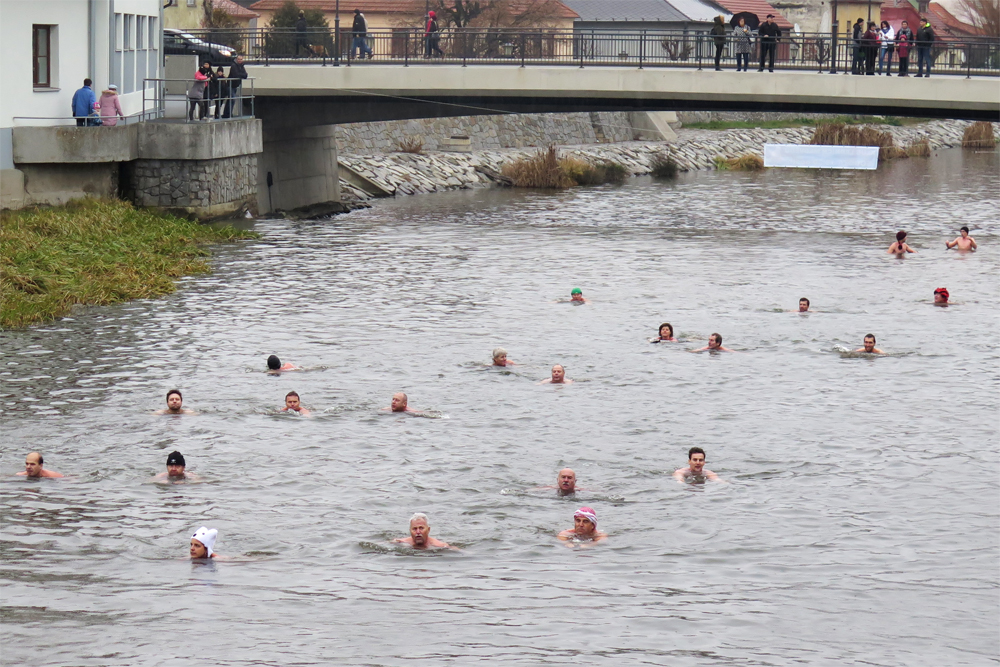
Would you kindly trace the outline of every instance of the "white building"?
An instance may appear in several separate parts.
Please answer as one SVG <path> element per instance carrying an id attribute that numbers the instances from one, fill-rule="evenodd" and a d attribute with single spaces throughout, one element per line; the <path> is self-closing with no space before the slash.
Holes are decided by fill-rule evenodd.
<path id="1" fill-rule="evenodd" d="M 71 99 L 86 78 L 92 78 L 96 98 L 110 84 L 117 84 L 123 112 L 127 116 L 142 112 L 144 78 L 162 78 L 162 0 L 0 0 L 0 122 L 0 170 L 14 169 L 12 157 L 12 127 L 26 125 L 73 125 Z"/>

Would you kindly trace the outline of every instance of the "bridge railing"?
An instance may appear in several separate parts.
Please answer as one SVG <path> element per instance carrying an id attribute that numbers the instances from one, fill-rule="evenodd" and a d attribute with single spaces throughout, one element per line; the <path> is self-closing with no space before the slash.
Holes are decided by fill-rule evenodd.
<path id="1" fill-rule="evenodd" d="M 370 63 L 393 64 L 494 64 L 539 65 L 714 68 L 716 38 L 705 31 L 508 29 L 453 28 L 428 37 L 421 29 L 407 28 L 369 31 L 364 37 L 355 36 L 349 29 L 342 29 L 339 38 L 332 30 L 311 28 L 302 34 L 292 29 L 255 28 L 190 31 L 206 41 L 229 45 L 253 64 L 291 63 L 354 66 Z M 842 35 L 835 38 L 828 33 L 794 33 L 780 37 L 775 48 L 774 69 L 826 72 L 851 72 L 857 50 L 867 48 Z M 979 38 L 961 41 L 937 40 L 930 49 L 935 74 L 1000 76 L 1000 39 Z M 730 33 L 724 39 L 721 66 L 732 70 L 736 61 L 736 45 Z M 749 59 L 753 70 L 759 66 L 762 40 L 754 35 Z M 909 61 L 911 75 L 917 73 L 918 49 L 911 44 Z M 898 73 L 899 59 L 895 50 L 892 56 L 892 71 Z M 878 72 L 879 47 L 874 45 L 876 66 Z"/>

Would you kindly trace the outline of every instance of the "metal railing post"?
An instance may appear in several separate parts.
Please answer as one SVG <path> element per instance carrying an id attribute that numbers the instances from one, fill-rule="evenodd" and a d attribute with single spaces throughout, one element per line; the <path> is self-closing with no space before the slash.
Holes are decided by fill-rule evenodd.
<path id="1" fill-rule="evenodd" d="M 839 29 L 839 25 L 837 21 L 833 21 L 832 27 L 830 39 L 831 39 L 830 58 L 830 74 L 837 74 L 837 51 L 838 49 L 837 40 Z"/>
<path id="2" fill-rule="evenodd" d="M 972 53 L 971 48 L 968 41 L 965 46 L 966 64 L 967 74 L 966 78 L 971 80 L 971 59 Z"/>
<path id="3" fill-rule="evenodd" d="M 643 69 L 644 59 L 644 50 L 646 38 L 646 31 L 642 31 L 640 35 L 639 65 L 639 70 Z"/>
<path id="4" fill-rule="evenodd" d="M 523 31 L 521 34 L 521 68 L 525 68 L 526 47 L 526 43 L 525 34 Z"/>
<path id="5" fill-rule="evenodd" d="M 698 65 L 697 70 L 700 71 L 702 70 L 702 50 L 701 33 L 695 35 L 695 43 L 697 54 L 697 63 Z"/>
<path id="6" fill-rule="evenodd" d="M 409 50 L 410 32 L 405 32 L 404 49 L 404 67 L 408 67 L 409 55 Z"/>

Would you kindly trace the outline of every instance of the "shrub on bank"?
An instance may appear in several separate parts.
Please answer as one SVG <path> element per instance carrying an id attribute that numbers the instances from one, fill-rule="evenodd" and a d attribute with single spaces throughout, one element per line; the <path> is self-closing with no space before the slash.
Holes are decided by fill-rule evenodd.
<path id="1" fill-rule="evenodd" d="M 814 145 L 855 146 L 879 147 L 879 160 L 883 161 L 897 157 L 905 157 L 906 153 L 894 145 L 893 135 L 889 132 L 884 132 L 869 126 L 858 127 L 846 125 L 842 123 L 824 123 L 816 127 L 814 134 L 810 143 Z"/>
<path id="2" fill-rule="evenodd" d="M 970 125 L 964 130 L 962 144 L 963 148 L 994 148 L 996 145 L 992 123 L 987 121 L 978 121 Z"/>
<path id="3" fill-rule="evenodd" d="M 598 185 L 608 183 L 622 184 L 630 172 L 622 165 L 608 161 L 592 164 L 578 157 L 567 157 L 559 158 L 554 146 L 549 146 L 533 155 L 504 164 L 501 170 L 503 175 L 511 180 L 516 187 L 541 188 L 553 189 L 571 187 L 575 185 Z"/>
<path id="4" fill-rule="evenodd" d="M 907 157 L 931 157 L 931 151 L 929 141 L 926 137 L 910 144 L 905 151 Z"/>
<path id="5" fill-rule="evenodd" d="M 755 154 L 748 153 L 738 157 L 726 159 L 721 156 L 714 157 L 714 162 L 718 170 L 747 171 L 756 171 L 764 169 L 764 163 L 763 158 Z"/>
<path id="6" fill-rule="evenodd" d="M 679 166 L 673 156 L 667 153 L 657 153 L 652 159 L 650 164 L 652 177 L 660 179 L 675 179 L 680 171 Z"/>
<path id="7" fill-rule="evenodd" d="M 166 294 L 175 291 L 174 279 L 185 275 L 210 272 L 203 244 L 258 237 L 254 232 L 239 231 L 230 226 L 218 228 L 135 207 L 124 201 L 85 199 L 64 206 L 0 212 L 0 328 L 15 328 L 49 320 L 67 314 L 74 304 L 103 305 Z"/>

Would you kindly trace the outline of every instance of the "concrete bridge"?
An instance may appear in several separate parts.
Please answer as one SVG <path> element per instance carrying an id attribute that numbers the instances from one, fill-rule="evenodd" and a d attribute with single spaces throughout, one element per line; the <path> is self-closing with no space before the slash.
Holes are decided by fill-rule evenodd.
<path id="1" fill-rule="evenodd" d="M 388 65 L 360 63 L 350 67 L 292 64 L 248 66 L 249 75 L 256 78 L 257 112 L 267 128 L 312 126 L 353 122 L 504 113 L 529 113 L 591 111 L 717 110 L 883 115 L 997 121 L 1000 117 L 1000 81 L 994 77 L 935 76 L 928 79 L 850 75 L 795 71 L 769 73 L 609 66 L 497 65 Z"/>

